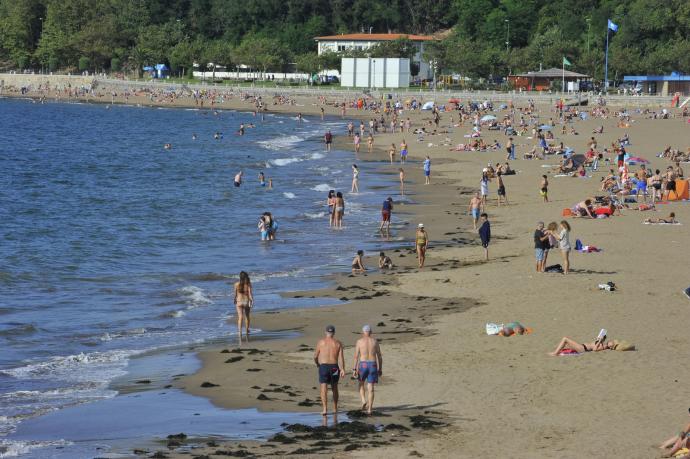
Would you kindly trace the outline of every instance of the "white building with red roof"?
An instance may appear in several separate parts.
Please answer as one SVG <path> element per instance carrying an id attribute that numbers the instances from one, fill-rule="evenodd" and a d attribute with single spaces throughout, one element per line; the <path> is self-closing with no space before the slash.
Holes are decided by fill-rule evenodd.
<path id="1" fill-rule="evenodd" d="M 316 37 L 315 39 L 318 45 L 318 54 L 320 55 L 325 52 L 341 52 L 349 50 L 365 50 L 380 43 L 405 38 L 413 42 L 416 48 L 416 52 L 411 61 L 419 65 L 419 77 L 426 79 L 430 78 L 432 74 L 429 63 L 424 61 L 423 56 L 425 43 L 436 39 L 433 36 L 395 33 L 355 33 L 353 34 L 345 34 Z"/>

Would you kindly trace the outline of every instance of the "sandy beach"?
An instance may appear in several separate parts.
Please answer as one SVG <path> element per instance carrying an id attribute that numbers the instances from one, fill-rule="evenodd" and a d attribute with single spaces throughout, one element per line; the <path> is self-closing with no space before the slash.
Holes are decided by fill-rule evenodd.
<path id="1" fill-rule="evenodd" d="M 539 457 L 586 458 L 622 456 L 636 458 L 658 457 L 657 445 L 687 423 L 687 383 L 690 371 L 684 361 L 690 341 L 686 326 L 690 313 L 683 289 L 689 286 L 686 267 L 690 208 L 687 201 L 658 204 L 655 211 L 640 212 L 633 203 L 618 216 L 605 219 L 570 218 L 573 239 L 603 249 L 596 253 L 572 253 L 570 275 L 535 272 L 532 234 L 538 221 L 562 221 L 562 211 L 591 196 L 600 195 L 600 180 L 613 165 L 603 164 L 587 178 L 557 177 L 549 166 L 558 164 L 558 156 L 536 161 L 520 159 L 537 141 L 516 135 L 517 160 L 509 162 L 518 174 L 504 177 L 509 205 L 496 207 L 496 182 L 491 182 L 487 211 L 493 232 L 487 262 L 467 210 L 470 197 L 478 188 L 483 166 L 505 162 L 505 149 L 485 152 L 448 151 L 471 132 L 471 121 L 452 127 L 449 113 L 441 113 L 440 128 L 449 132 L 417 140 L 416 134 L 376 134 L 376 153 L 368 154 L 364 144 L 358 161 L 388 159 L 385 146 L 407 140 L 410 160 L 404 167 L 413 204 L 395 205 L 394 212 L 409 222 L 401 246 L 387 253 L 397 266 L 387 273 L 375 269 L 377 254 L 366 253 L 367 275 L 334 274 L 330 289 L 289 293 L 292 298 L 322 297 L 347 299 L 346 305 L 257 313 L 252 324 L 266 331 L 299 331 L 299 338 L 226 344 L 199 354 L 204 366 L 198 373 L 177 379 L 173 385 L 225 408 L 256 407 L 263 411 L 320 411 L 313 348 L 327 324 L 333 324 L 345 346 L 346 371 L 351 371 L 353 346 L 362 324 L 370 324 L 381 343 L 386 370 L 376 393 L 375 416 L 357 421 L 380 428 L 337 434 L 333 430 L 286 433 L 267 442 L 197 443 L 192 457 L 214 457 L 243 454 L 254 456 L 297 454 L 306 457 Z M 645 114 L 631 111 L 632 123 L 628 129 L 616 128 L 616 116 L 574 122 L 578 135 L 562 135 L 554 128 L 556 140 L 584 154 L 593 129 L 603 124 L 605 133 L 595 135 L 600 150 L 628 132 L 631 153 L 651 160 L 650 168 L 663 170 L 671 163 L 655 156 L 669 145 L 684 152 L 690 145 L 690 124 L 673 109 L 671 119 L 648 119 Z M 583 343 L 593 340 L 601 328 L 607 328 L 610 338 L 627 340 L 637 346 L 634 352 L 610 351 L 558 357 L 547 355 L 565 335 Z M 414 226 L 423 221 L 431 238 L 426 267 L 418 270 L 413 250 Z M 486 336 L 486 322 L 505 323 L 519 321 L 534 330 L 530 335 L 508 337 Z M 297 97 L 295 105 L 268 105 L 269 111 L 320 116 L 319 100 Z M 347 378 L 341 386 L 341 417 L 360 406 L 355 382 Z M 643 219 L 665 217 L 672 211 L 683 225 L 644 225 Z M 430 112 L 404 112 L 416 128 L 431 120 Z M 251 102 L 233 98 L 217 108 L 251 110 Z M 549 203 L 543 203 L 539 193 L 541 174 L 549 174 Z M 425 185 L 421 162 L 427 154 L 432 160 L 431 185 Z M 507 137 L 499 131 L 484 131 L 483 140 L 505 144 Z M 550 106 L 538 106 L 541 122 L 558 117 Z M 335 132 L 337 147 L 353 151 L 344 132 Z M 382 172 L 396 182 L 399 163 L 384 166 Z M 346 120 L 369 119 L 369 113 L 347 110 Z M 162 448 L 169 457 L 191 457 L 189 452 L 174 449 Z M 616 292 L 601 291 L 597 284 L 615 282 Z M 338 108 L 326 104 L 325 115 L 340 116 Z M 561 263 L 560 254 L 553 250 L 547 264 Z M 324 219 L 324 233 L 315 237 L 328 237 L 328 222 Z"/>

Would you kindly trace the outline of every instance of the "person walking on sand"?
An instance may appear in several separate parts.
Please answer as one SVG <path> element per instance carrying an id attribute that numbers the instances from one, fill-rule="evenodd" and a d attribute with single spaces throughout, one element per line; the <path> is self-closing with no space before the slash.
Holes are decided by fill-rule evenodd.
<path id="1" fill-rule="evenodd" d="M 485 260 L 488 261 L 489 257 L 488 247 L 490 242 L 491 236 L 490 224 L 488 220 L 488 216 L 486 213 L 482 213 L 481 216 L 482 223 L 478 231 L 481 241 L 482 247 L 484 248 L 485 256 Z"/>
<path id="2" fill-rule="evenodd" d="M 381 211 L 382 219 L 379 230 L 380 232 L 384 232 L 384 226 L 387 234 L 390 230 L 390 225 L 391 215 L 393 208 L 393 201 L 392 197 L 389 197 L 383 202 Z"/>
<path id="3" fill-rule="evenodd" d="M 477 225 L 483 205 L 483 201 L 481 197 L 479 192 L 476 192 L 472 199 L 470 201 L 468 208 L 469 213 L 472 215 L 473 221 L 473 229 L 477 231 Z"/>
<path id="4" fill-rule="evenodd" d="M 332 142 L 333 140 L 333 136 L 330 129 L 325 133 L 324 137 L 324 141 L 326 146 L 327 153 L 331 151 Z"/>
<path id="5" fill-rule="evenodd" d="M 403 165 L 406 161 L 407 156 L 408 152 L 408 146 L 405 140 L 403 139 L 400 146 L 400 161 Z"/>
<path id="6" fill-rule="evenodd" d="M 418 256 L 418 260 L 419 268 L 423 268 L 424 266 L 426 250 L 428 249 L 428 243 L 429 239 L 428 234 L 425 230 L 423 223 L 419 223 L 418 226 L 415 237 L 415 241 L 416 251 Z"/>
<path id="7" fill-rule="evenodd" d="M 507 153 L 506 160 L 515 160 L 515 148 L 513 140 L 513 137 L 509 137 L 509 139 L 506 145 L 506 149 Z"/>
<path id="8" fill-rule="evenodd" d="M 368 153 L 372 153 L 373 149 L 374 142 L 374 138 L 371 132 L 368 135 L 367 141 L 367 145 Z"/>
<path id="9" fill-rule="evenodd" d="M 362 326 L 362 337 L 357 340 L 354 353 L 353 376 L 357 378 L 359 382 L 359 392 L 361 400 L 361 409 L 368 415 L 372 414 L 374 398 L 374 388 L 383 372 L 382 370 L 383 364 L 381 351 L 378 341 L 372 337 L 372 331 L 369 325 Z"/>
<path id="10" fill-rule="evenodd" d="M 548 195 L 548 188 L 549 184 L 548 180 L 547 175 L 542 175 L 542 177 L 540 189 L 540 194 L 543 198 L 543 202 L 549 202 Z"/>
<path id="11" fill-rule="evenodd" d="M 395 155 L 396 153 L 396 147 L 394 143 L 392 143 L 390 148 L 388 152 L 389 153 L 390 163 L 393 164 Z"/>
<path id="12" fill-rule="evenodd" d="M 489 193 L 488 186 L 489 181 L 488 170 L 487 168 L 484 168 L 480 182 L 480 187 L 482 203 L 483 206 L 486 206 L 487 198 Z"/>
<path id="13" fill-rule="evenodd" d="M 399 172 L 400 190 L 401 196 L 404 196 L 404 185 L 405 173 L 403 168 L 399 168 Z"/>
<path id="14" fill-rule="evenodd" d="M 499 171 L 497 174 L 497 206 L 501 207 L 500 206 L 503 200 L 505 200 L 505 205 L 508 205 L 508 201 L 505 187 L 502 176 L 503 176 L 503 173 Z"/>
<path id="15" fill-rule="evenodd" d="M 242 339 L 242 326 L 244 321 L 246 327 L 246 336 L 248 337 L 250 333 L 250 311 L 253 306 L 253 292 L 251 282 L 249 276 L 245 271 L 241 271 L 239 275 L 239 281 L 234 284 L 234 302 L 236 307 L 237 317 L 237 329 L 240 343 Z"/>
<path id="16" fill-rule="evenodd" d="M 427 155 L 425 161 L 424 159 L 423 167 L 425 178 L 425 185 L 431 184 L 430 183 L 431 165 L 431 161 L 429 156 Z"/>
<path id="17" fill-rule="evenodd" d="M 352 174 L 353 172 L 352 182 L 351 193 L 358 193 L 359 191 L 358 184 L 359 174 L 359 170 L 356 164 L 352 164 Z"/>
<path id="18" fill-rule="evenodd" d="M 547 232 L 554 237 L 558 241 L 558 245 L 561 251 L 563 257 L 564 267 L 563 265 L 564 274 L 568 274 L 570 271 L 570 267 L 569 256 L 571 249 L 570 241 L 570 237 L 571 227 L 567 221 L 563 220 L 560 224 L 561 228 L 560 232 L 552 231 Z"/>
<path id="19" fill-rule="evenodd" d="M 322 416 L 327 416 L 328 394 L 328 387 L 330 384 L 332 390 L 334 413 L 338 412 L 338 398 L 339 400 L 338 385 L 339 379 L 345 375 L 345 368 L 343 348 L 342 343 L 334 338 L 336 328 L 332 325 L 327 325 L 325 332 L 325 337 L 317 343 L 314 357 L 314 361 L 318 369 L 318 375 L 320 386 L 320 394 L 322 406 Z"/>
<path id="20" fill-rule="evenodd" d="M 342 220 L 344 215 L 345 205 L 343 196 L 341 191 L 336 193 L 334 211 L 333 209 L 334 214 L 333 221 L 333 226 L 338 229 L 342 229 Z"/>

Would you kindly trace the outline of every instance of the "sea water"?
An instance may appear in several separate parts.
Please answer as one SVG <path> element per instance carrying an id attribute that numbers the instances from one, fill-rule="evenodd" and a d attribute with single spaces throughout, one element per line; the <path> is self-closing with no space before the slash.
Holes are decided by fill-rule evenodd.
<path id="1" fill-rule="evenodd" d="M 243 112 L 27 102 L 0 99 L 0 390 L 0 457 L 18 449 L 6 439 L 21 423 L 55 411 L 116 396 L 110 382 L 126 373 L 131 357 L 150 351 L 233 336 L 232 285 L 241 269 L 251 274 L 257 310 L 308 306 L 326 303 L 282 299 L 280 292 L 323 287 L 323 273 L 347 270 L 355 250 L 371 248 L 379 242 L 376 233 L 380 204 L 395 188 L 396 180 L 375 175 L 377 163 L 360 163 L 360 194 L 345 193 L 346 209 L 343 231 L 328 228 L 326 196 L 329 189 L 350 192 L 352 151 L 325 152 L 322 137 L 326 129 L 343 136 L 346 121 L 274 115 L 258 116 Z M 261 242 L 257 226 L 260 214 L 269 210 L 279 224 L 276 242 Z M 274 180 L 272 190 L 259 186 L 258 173 Z M 233 177 L 242 169 L 245 183 L 234 188 Z M 256 125 L 241 136 L 236 133 L 240 123 Z"/>

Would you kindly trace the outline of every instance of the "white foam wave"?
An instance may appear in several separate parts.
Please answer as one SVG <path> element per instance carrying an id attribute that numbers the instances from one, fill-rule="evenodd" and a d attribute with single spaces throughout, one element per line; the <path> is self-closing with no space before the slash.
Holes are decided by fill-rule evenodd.
<path id="1" fill-rule="evenodd" d="M 311 219 L 317 219 L 325 217 L 326 213 L 324 212 L 321 212 L 317 213 L 304 213 L 304 216 Z"/>
<path id="2" fill-rule="evenodd" d="M 284 192 L 283 195 L 285 198 L 289 199 L 293 199 L 297 196 L 293 193 L 289 192 Z"/>
<path id="3" fill-rule="evenodd" d="M 253 274 L 251 279 L 253 283 L 264 281 L 270 278 L 280 278 L 296 276 L 304 272 L 304 269 L 293 269 L 295 270 L 284 271 L 271 273 L 259 274 Z"/>
<path id="4" fill-rule="evenodd" d="M 289 164 L 302 161 L 302 159 L 293 157 L 291 158 L 282 158 L 270 160 L 269 163 L 278 166 L 285 166 Z"/>
<path id="5" fill-rule="evenodd" d="M 310 159 L 314 160 L 321 159 L 325 157 L 325 155 L 321 153 L 313 153 L 312 155 L 311 153 Z"/>
<path id="6" fill-rule="evenodd" d="M 125 374 L 125 368 L 130 357 L 142 351 L 113 350 L 105 352 L 82 353 L 74 355 L 52 357 L 48 360 L 29 364 L 19 367 L 0 370 L 0 373 L 19 379 L 48 379 L 79 382 L 107 382 L 116 377 Z"/>
<path id="7" fill-rule="evenodd" d="M 288 149 L 304 141 L 305 138 L 295 135 L 291 135 L 287 136 L 282 136 L 267 140 L 256 142 L 264 148 L 271 150 L 279 150 Z"/>
<path id="8" fill-rule="evenodd" d="M 185 297 L 185 300 L 190 306 L 195 307 L 202 305 L 214 303 L 213 302 L 210 297 L 205 293 L 203 289 L 195 286 L 185 286 L 178 291 Z"/>
<path id="9" fill-rule="evenodd" d="M 311 190 L 317 191 L 320 192 L 327 192 L 333 189 L 329 184 L 320 184 L 311 188 Z"/>
<path id="10" fill-rule="evenodd" d="M 64 440 L 50 441 L 20 441 L 0 440 L 0 458 L 5 458 L 16 457 L 30 453 L 31 451 L 39 448 L 54 447 L 63 447 L 71 445 L 72 443 Z"/>

